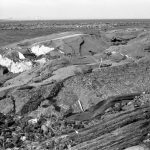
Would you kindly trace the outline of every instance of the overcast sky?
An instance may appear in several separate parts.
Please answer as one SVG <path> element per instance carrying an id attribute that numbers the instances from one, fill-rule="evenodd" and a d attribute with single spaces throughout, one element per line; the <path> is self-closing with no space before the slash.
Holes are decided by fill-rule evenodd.
<path id="1" fill-rule="evenodd" d="M 150 18 L 150 0 L 0 0 L 0 19 L 8 18 L 19 19 L 103 19 L 114 18 L 112 19 L 121 18 Z"/>

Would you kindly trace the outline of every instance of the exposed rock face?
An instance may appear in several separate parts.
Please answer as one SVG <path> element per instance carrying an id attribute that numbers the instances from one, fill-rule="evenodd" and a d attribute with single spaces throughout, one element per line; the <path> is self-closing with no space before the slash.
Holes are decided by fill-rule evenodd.
<path id="1" fill-rule="evenodd" d="M 54 50 L 54 48 L 45 47 L 43 44 L 42 46 L 36 45 L 38 46 L 34 46 L 31 48 L 31 52 L 38 56 L 43 55 L 49 52 Z"/>
<path id="2" fill-rule="evenodd" d="M 28 70 L 30 70 L 32 66 L 32 63 L 28 61 L 20 62 L 15 62 L 12 60 L 6 57 L 4 57 L 0 55 L 0 64 L 3 66 L 7 67 L 9 71 L 14 73 L 18 73 Z"/>
<path id="3" fill-rule="evenodd" d="M 34 62 L 36 64 L 42 63 L 46 63 L 47 60 L 63 57 L 61 56 L 74 57 L 78 56 L 83 57 L 87 55 L 91 55 L 91 53 L 95 53 L 94 54 L 102 52 L 107 48 L 109 47 L 109 43 L 103 39 L 99 37 L 94 36 L 81 33 L 71 32 L 67 32 L 65 33 L 64 33 L 42 37 L 37 38 L 29 40 L 26 40 L 19 43 L 10 45 L 4 53 L 5 54 L 0 55 L 1 58 L 0 65 L 5 66 L 10 70 L 8 71 L 15 73 L 19 73 L 24 71 L 29 70 L 34 66 Z M 91 63 L 90 59 L 86 58 L 87 63 Z M 40 59 L 43 58 L 43 60 Z"/>
<path id="4" fill-rule="evenodd" d="M 12 93 L 14 94 L 15 106 L 16 106 L 15 109 L 16 113 L 21 113 L 22 115 L 35 110 L 40 106 L 41 102 L 45 100 L 45 99 L 49 99 L 50 100 L 54 97 L 56 96 L 59 91 L 62 85 L 60 84 L 62 83 L 58 83 L 50 85 L 34 88 L 33 89 L 26 91 L 27 90 L 19 91 L 15 92 L 17 93 Z"/>
<path id="5" fill-rule="evenodd" d="M 79 37 L 65 39 L 62 41 L 63 43 L 64 52 L 67 54 L 70 54 L 74 56 L 82 56 L 91 55 L 91 52 L 95 53 L 99 53 L 104 51 L 108 46 L 109 48 L 109 42 L 108 44 L 105 40 L 104 42 L 103 39 L 99 39 L 93 36 L 86 35 L 82 35 Z"/>
<path id="6" fill-rule="evenodd" d="M 104 40 L 93 35 L 89 35 L 81 33 L 64 33 L 20 42 L 19 46 L 22 48 L 17 51 L 9 51 L 1 56 L 0 77 L 1 81 L 0 94 L 0 127 L 4 127 L 4 131 L 0 130 L 0 135 L 5 137 L 2 142 L 6 144 L 1 146 L 7 148 L 18 146 L 21 143 L 23 149 L 31 149 L 32 145 L 36 146 L 36 150 L 41 149 L 46 149 L 46 145 L 50 149 L 76 149 L 80 150 L 85 149 L 95 149 L 97 148 L 106 150 L 110 149 L 114 150 L 118 149 L 121 150 L 138 144 L 149 137 L 150 128 L 149 124 L 150 120 L 150 105 L 149 96 L 150 88 L 149 84 L 150 78 L 150 61 L 148 57 L 149 42 L 148 38 L 149 34 L 141 34 L 141 30 L 135 32 L 135 37 L 128 38 L 126 45 L 114 46 L 110 46 L 110 42 Z M 16 68 L 12 71 L 12 66 L 26 63 L 27 62 L 31 63 L 30 68 L 22 70 L 18 69 L 21 73 L 17 74 Z M 40 45 L 42 44 L 49 48 L 44 51 L 37 47 L 38 51 L 33 51 L 32 47 L 35 43 Z M 134 51 L 142 53 L 142 58 L 137 58 Z M 9 136 L 4 132 L 11 129 Z M 2 62 L 2 59 L 9 62 L 6 67 L 6 62 Z M 14 47 L 19 45 L 14 43 Z M 111 66 L 106 64 L 111 62 Z M 19 139 L 15 141 L 15 136 Z M 14 72 L 15 74 L 10 73 L 9 71 Z M 136 50 L 134 46 L 138 46 Z M 25 54 L 29 54 L 27 58 Z"/>
<path id="7" fill-rule="evenodd" d="M 55 84 L 63 81 L 69 77 L 76 75 L 76 77 L 73 77 L 64 82 L 63 83 L 63 87 L 56 98 L 58 106 L 63 109 L 65 107 L 67 108 L 66 112 L 71 106 L 76 108 L 73 112 L 81 111 L 78 105 L 77 100 L 80 100 L 82 104 L 84 110 L 88 110 L 91 106 L 95 105 L 103 99 L 108 98 L 106 97 L 113 96 L 119 94 L 128 93 L 141 92 L 149 90 L 149 65 L 149 60 L 146 61 L 142 61 L 138 64 L 129 64 L 119 67 L 114 67 L 110 69 L 102 69 L 98 71 L 85 75 L 86 72 L 90 72 L 89 67 L 76 68 L 73 66 L 61 68 L 56 71 L 52 71 L 51 75 L 44 78 L 38 79 L 38 84 L 37 81 L 37 76 L 33 75 L 37 72 L 30 72 L 30 78 L 25 79 L 24 81 L 25 73 L 22 76 L 21 74 L 13 79 L 8 80 L 5 84 L 5 87 L 2 87 L 0 93 L 4 93 L 2 97 L 9 97 L 9 95 L 13 95 L 13 101 L 15 101 L 15 109 L 16 113 L 21 112 L 24 107 L 29 111 L 27 107 L 33 101 L 35 110 L 41 102 L 46 99 L 54 96 L 55 94 L 51 96 L 51 91 L 53 94 L 53 89 L 57 93 L 57 87 L 59 90 L 59 85 Z M 137 71 L 133 72 L 133 67 Z"/>
<path id="8" fill-rule="evenodd" d="M 106 50 L 107 51 L 115 52 L 119 52 L 119 53 L 133 57 L 135 59 L 139 59 L 148 55 L 149 55 L 149 49 L 150 45 L 149 36 L 149 31 L 146 36 L 142 35 L 144 36 L 140 36 L 141 34 L 138 35 L 142 38 L 139 38 L 138 36 L 133 40 L 130 41 L 127 45 L 113 46 Z"/>
<path id="9" fill-rule="evenodd" d="M 110 39 L 112 44 L 115 45 L 124 45 L 128 43 L 128 41 L 129 41 L 136 38 L 137 36 L 143 32 L 144 32 L 144 29 L 140 28 L 142 29 L 138 28 L 126 28 L 128 29 L 123 29 L 115 30 L 107 31 L 105 35 L 106 37 Z"/>
<path id="10" fill-rule="evenodd" d="M 59 92 L 58 96 L 58 100 L 61 106 L 62 105 L 69 105 L 69 107 L 76 103 L 76 102 L 78 98 L 80 100 L 83 105 L 84 110 L 88 109 L 92 106 L 95 105 L 103 99 L 108 98 L 106 97 L 113 96 L 118 94 L 129 93 L 140 92 L 149 90 L 149 73 L 150 75 L 149 61 L 144 61 L 146 62 L 140 62 L 138 65 L 134 63 L 135 64 L 128 64 L 123 66 L 110 68 L 111 69 L 102 69 L 98 71 L 94 72 L 90 74 L 77 76 L 67 80 L 68 81 L 64 82 L 64 87 L 61 92 Z M 68 100 L 73 96 L 71 95 L 76 95 L 77 98 L 76 98 L 72 101 Z M 135 71 L 133 73 L 133 67 Z M 68 93 L 73 93 L 71 94 Z"/>
<path id="11" fill-rule="evenodd" d="M 17 76 L 11 80 L 11 79 L 5 82 L 4 86 L 0 89 L 1 97 L 7 97 L 11 95 L 13 99 L 15 105 L 15 109 L 16 113 L 21 112 L 24 106 L 25 105 L 31 101 L 33 101 L 35 109 L 39 106 L 42 101 L 48 98 L 53 97 L 54 97 L 57 87 L 59 90 L 59 84 L 64 80 L 72 76 L 79 74 L 83 74 L 87 72 L 90 72 L 91 70 L 90 66 L 85 67 L 83 66 L 78 67 L 76 66 L 64 66 L 68 64 L 68 61 L 64 59 L 50 62 L 40 67 L 38 65 L 34 70 L 25 72 Z M 26 112 L 30 112 L 30 109 L 26 108 Z M 31 105 L 28 104 L 26 107 Z M 51 92 L 49 94 L 46 92 Z M 36 103 L 38 104 L 36 106 L 35 102 Z M 8 108 L 8 112 L 10 111 Z"/>

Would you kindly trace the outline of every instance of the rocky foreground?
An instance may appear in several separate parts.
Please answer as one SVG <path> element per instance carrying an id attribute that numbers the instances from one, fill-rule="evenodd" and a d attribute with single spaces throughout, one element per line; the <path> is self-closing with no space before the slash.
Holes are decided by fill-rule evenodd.
<path id="1" fill-rule="evenodd" d="M 108 31 L 100 35 L 88 34 L 80 32 L 67 32 L 26 40 L 3 47 L 1 47 L 0 62 L 0 142 L 0 146 L 2 150 L 46 150 L 50 149 L 93 150 L 99 149 L 106 150 L 136 150 L 134 149 L 148 150 L 150 146 L 150 58 L 149 54 L 150 50 L 150 31 L 140 28 L 136 29 L 132 29 Z"/>

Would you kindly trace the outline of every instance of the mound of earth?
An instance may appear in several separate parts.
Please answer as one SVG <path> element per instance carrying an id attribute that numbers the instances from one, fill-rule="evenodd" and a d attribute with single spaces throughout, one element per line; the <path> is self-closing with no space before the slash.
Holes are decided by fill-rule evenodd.
<path id="1" fill-rule="evenodd" d="M 141 28 L 142 29 L 138 28 L 126 28 L 128 29 L 123 29 L 115 30 L 107 31 L 105 34 L 105 35 L 112 43 L 112 45 L 124 45 L 128 43 L 128 41 L 129 41 L 136 38 L 139 34 L 143 33 L 145 30 Z"/>
<path id="2" fill-rule="evenodd" d="M 145 31 L 141 32 L 141 29 L 140 32 L 134 39 L 130 39 L 127 43 L 123 45 L 121 44 L 117 46 L 115 45 L 111 46 L 103 52 L 98 54 L 92 55 L 98 60 L 102 59 L 103 63 L 106 64 L 108 63 L 112 65 L 112 66 L 121 64 L 120 65 L 131 62 L 135 62 L 139 60 L 148 57 L 149 59 L 150 38 L 149 39 L 150 35 L 148 30 L 147 32 Z"/>
<path id="3" fill-rule="evenodd" d="M 150 42 L 149 35 L 146 35 L 148 36 L 139 39 L 139 37 L 136 37 L 138 38 L 133 40 L 135 41 L 130 41 L 127 45 L 113 46 L 109 47 L 106 51 L 106 52 L 110 52 L 116 55 L 116 53 L 119 53 L 123 55 L 128 57 L 132 57 L 134 59 L 138 59 L 142 58 L 146 56 L 149 56 Z"/>
<path id="4" fill-rule="evenodd" d="M 0 73 L 0 149 L 25 150 L 29 150 L 33 149 L 37 150 L 58 149 L 62 150 L 65 149 L 80 150 L 87 149 L 122 150 L 128 148 L 141 148 L 149 149 L 150 145 L 150 92 L 149 82 L 150 80 L 149 39 L 149 34 L 142 30 L 129 29 L 124 31 L 120 30 L 115 32 L 115 36 L 119 36 L 123 39 L 127 39 L 126 44 L 117 46 L 111 46 L 112 42 L 109 34 L 114 34 L 114 30 L 104 33 L 100 36 L 89 35 L 79 32 L 67 32 L 26 40 L 6 46 L 1 48 Z"/>

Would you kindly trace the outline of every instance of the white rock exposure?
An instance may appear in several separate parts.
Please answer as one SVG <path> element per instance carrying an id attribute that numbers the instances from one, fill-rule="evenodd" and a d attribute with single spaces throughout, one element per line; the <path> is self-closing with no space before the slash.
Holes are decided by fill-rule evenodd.
<path id="1" fill-rule="evenodd" d="M 45 64 L 47 62 L 46 58 L 42 58 L 38 60 L 35 61 L 40 64 Z"/>
<path id="2" fill-rule="evenodd" d="M 18 52 L 19 56 L 19 58 L 23 60 L 24 59 L 25 59 L 24 55 L 22 53 Z"/>
<path id="3" fill-rule="evenodd" d="M 4 66 L 8 68 L 10 66 L 12 66 L 10 65 L 14 62 L 6 57 L 4 57 L 0 55 L 0 65 Z"/>
<path id="4" fill-rule="evenodd" d="M 18 73 L 22 72 L 26 70 L 28 70 L 32 68 L 32 62 L 27 61 L 17 62 L 16 63 L 12 60 L 7 58 L 8 57 L 2 57 L 4 56 L 0 55 L 0 65 L 7 67 L 10 72 L 14 73 Z"/>
<path id="5" fill-rule="evenodd" d="M 0 65 L 7 67 L 10 72 L 15 73 L 19 73 L 24 71 L 29 70 L 32 68 L 32 63 L 33 62 L 24 60 L 26 59 L 22 53 L 20 52 L 18 52 L 19 58 L 20 61 L 16 62 L 13 61 L 13 58 L 11 58 L 11 59 L 6 56 L 4 56 L 0 55 Z M 32 52 L 38 56 L 43 55 L 49 52 L 54 50 L 54 48 L 46 47 L 43 45 L 42 46 L 36 45 L 37 46 L 33 46 L 31 49 Z M 42 64 L 46 63 L 46 58 L 43 58 L 38 60 L 35 62 Z"/>
<path id="6" fill-rule="evenodd" d="M 54 48 L 53 47 L 49 48 L 51 47 L 47 47 L 43 45 L 42 46 L 36 45 L 37 46 L 33 46 L 31 49 L 32 53 L 33 53 L 38 56 L 43 55 L 49 52 L 54 50 Z"/>
<path id="7" fill-rule="evenodd" d="M 11 66 L 9 67 L 11 68 L 7 68 L 11 71 L 9 72 L 17 73 L 22 72 L 28 70 L 30 70 L 32 67 L 32 63 L 30 62 L 18 62 L 14 63 L 14 61 Z"/>

